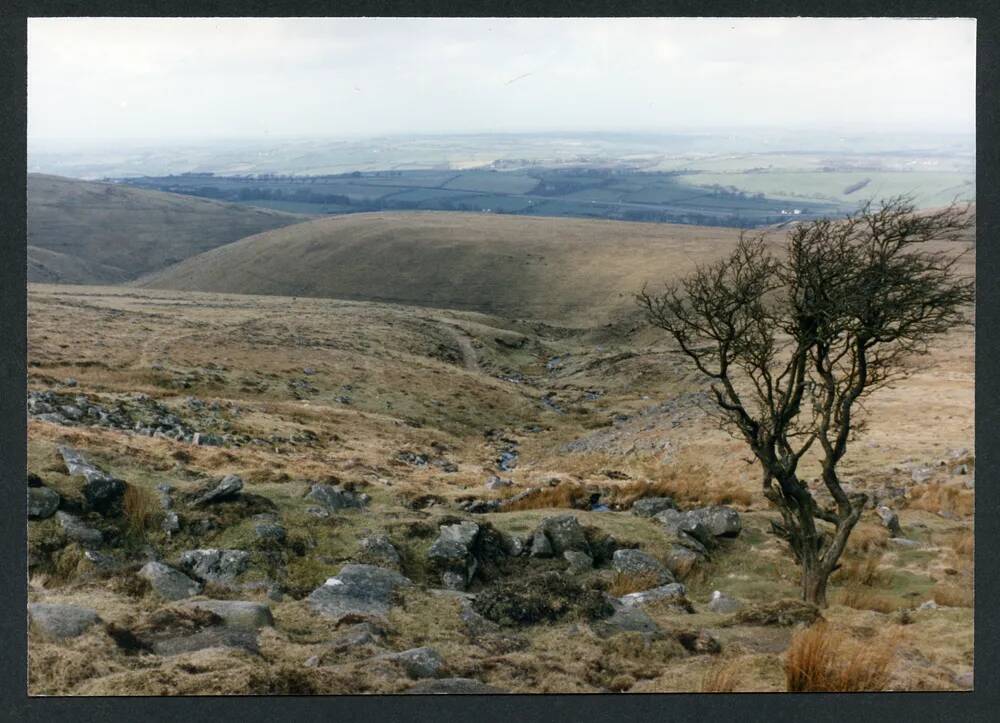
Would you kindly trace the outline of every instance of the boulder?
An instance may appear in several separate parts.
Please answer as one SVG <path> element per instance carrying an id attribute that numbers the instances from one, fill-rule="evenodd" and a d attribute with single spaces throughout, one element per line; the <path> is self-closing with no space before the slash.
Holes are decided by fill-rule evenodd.
<path id="1" fill-rule="evenodd" d="M 581 574 L 593 569 L 593 561 L 591 557 L 585 553 L 572 550 L 568 550 L 563 553 L 564 560 L 565 558 L 569 564 L 567 570 L 568 574 L 575 575 Z"/>
<path id="2" fill-rule="evenodd" d="M 231 474 L 225 476 L 216 486 L 198 497 L 192 504 L 195 506 L 202 506 L 235 499 L 241 493 L 244 484 L 241 478 L 236 475 Z"/>
<path id="3" fill-rule="evenodd" d="M 351 626 L 328 643 L 328 648 L 331 653 L 338 654 L 353 649 L 365 646 L 377 646 L 381 641 L 384 634 L 382 630 L 370 622 L 362 622 Z"/>
<path id="4" fill-rule="evenodd" d="M 714 613 L 729 614 L 737 612 L 742 606 L 741 602 L 717 590 L 712 593 L 707 606 L 708 610 Z"/>
<path id="5" fill-rule="evenodd" d="M 606 638 L 623 633 L 639 633 L 647 640 L 658 638 L 663 634 L 660 627 L 641 607 L 634 605 L 626 605 L 614 598 L 606 597 L 613 611 L 611 616 L 590 623 L 590 630 L 600 638 Z"/>
<path id="6" fill-rule="evenodd" d="M 367 495 L 359 495 L 325 484 L 313 484 L 305 497 L 322 505 L 329 510 L 356 509 L 364 507 L 368 500 Z"/>
<path id="7" fill-rule="evenodd" d="M 58 508 L 61 501 L 60 495 L 53 489 L 46 487 L 29 487 L 27 491 L 27 506 L 29 519 L 45 519 L 52 516 Z"/>
<path id="8" fill-rule="evenodd" d="M 572 515 L 562 515 L 544 519 L 537 529 L 545 534 L 551 544 L 552 550 L 555 555 L 561 555 L 568 550 L 583 552 L 589 554 L 589 548 L 584 531 L 576 517 Z"/>
<path id="9" fill-rule="evenodd" d="M 893 510 L 886 506 L 882 505 L 875 508 L 876 513 L 892 537 L 897 537 L 901 536 L 901 530 L 898 515 Z"/>
<path id="10" fill-rule="evenodd" d="M 653 517 L 664 510 L 671 509 L 676 509 L 676 505 L 671 497 L 647 497 L 635 501 L 631 508 L 631 512 L 635 515 L 642 517 Z"/>
<path id="11" fill-rule="evenodd" d="M 480 528 L 478 524 L 474 522 L 466 520 L 456 524 L 442 526 L 439 531 L 439 539 L 456 541 L 466 548 L 471 548 L 479 532 Z"/>
<path id="12" fill-rule="evenodd" d="M 181 572 L 160 562 L 152 561 L 143 566 L 137 574 L 149 582 L 154 591 L 162 597 L 168 600 L 177 600 L 193 596 L 201 592 L 202 584 L 193 580 Z"/>
<path id="13" fill-rule="evenodd" d="M 28 603 L 29 624 L 36 630 L 50 637 L 61 639 L 76 637 L 82 634 L 93 625 L 100 622 L 100 618 L 95 610 L 79 606 L 44 603 Z"/>
<path id="14" fill-rule="evenodd" d="M 104 539 L 102 533 L 98 530 L 88 526 L 80 519 L 66 512 L 58 511 L 56 514 L 56 518 L 61 526 L 67 538 L 80 544 L 85 547 L 91 547 L 100 545 Z"/>
<path id="15" fill-rule="evenodd" d="M 680 583 L 670 583 L 649 590 L 627 594 L 617 600 L 625 607 L 640 607 L 655 603 L 665 602 L 669 604 L 683 609 L 687 612 L 692 612 L 690 604 L 686 598 L 686 587 Z"/>
<path id="16" fill-rule="evenodd" d="M 714 536 L 707 526 L 701 522 L 701 514 L 696 511 L 680 512 L 676 510 L 668 509 L 654 515 L 654 519 L 662 524 L 666 533 L 675 536 L 680 543 L 696 550 L 700 553 L 706 555 L 716 544 Z"/>
<path id="17" fill-rule="evenodd" d="M 437 651 L 429 647 L 421 647 L 394 653 L 386 654 L 378 657 L 377 660 L 390 661 L 399 664 L 410 678 L 417 679 L 438 678 L 441 674 L 445 667 L 443 658 Z"/>
<path id="18" fill-rule="evenodd" d="M 723 506 L 713 506 L 691 510 L 686 513 L 688 517 L 702 524 L 710 534 L 716 537 L 733 537 L 738 536 L 742 528 L 740 515 L 736 510 Z"/>
<path id="19" fill-rule="evenodd" d="M 542 530 L 536 530 L 532 537 L 530 552 L 530 557 L 541 558 L 545 558 L 552 557 L 554 553 L 552 545 L 548 538 Z"/>
<path id="20" fill-rule="evenodd" d="M 474 679 L 466 678 L 443 678 L 419 681 L 403 693 L 410 694 L 497 694 L 506 693 L 507 691 L 482 683 Z"/>
<path id="21" fill-rule="evenodd" d="M 93 509 L 103 513 L 116 509 L 120 504 L 125 492 L 126 486 L 123 481 L 109 476 L 88 479 L 83 488 L 84 497 L 88 505 Z"/>
<path id="22" fill-rule="evenodd" d="M 253 653 L 259 653 L 257 637 L 255 631 L 243 628 L 222 626 L 224 627 L 209 627 L 192 634 L 158 640 L 151 644 L 152 652 L 158 655 L 169 656 L 187 653 L 205 649 L 222 647 L 243 650 Z"/>
<path id="23" fill-rule="evenodd" d="M 202 580 L 214 582 L 231 582 L 249 566 L 250 560 L 250 553 L 242 550 L 232 549 L 198 549 L 183 552 L 180 559 L 180 565 L 182 569 Z"/>
<path id="24" fill-rule="evenodd" d="M 694 565 L 704 559 L 704 554 L 701 553 L 681 544 L 674 544 L 671 547 L 664 561 L 667 568 L 676 576 L 682 575 L 689 571 Z"/>
<path id="25" fill-rule="evenodd" d="M 638 576 L 651 575 L 656 581 L 656 585 L 664 585 L 675 581 L 672 573 L 664 565 L 647 553 L 634 549 L 620 549 L 615 551 L 612 560 L 612 566 L 615 571 L 623 575 Z"/>
<path id="26" fill-rule="evenodd" d="M 273 626 L 274 621 L 269 605 L 250 601 L 212 600 L 198 600 L 185 603 L 186 606 L 210 611 L 221 618 L 225 625 L 237 628 L 254 629 Z"/>
<path id="27" fill-rule="evenodd" d="M 180 530 L 180 522 L 178 514 L 170 509 L 164 512 L 161 524 L 161 529 L 169 536 Z"/>
<path id="28" fill-rule="evenodd" d="M 359 550 L 358 557 L 359 561 L 398 571 L 401 569 L 401 555 L 386 535 L 373 535 L 362 539 L 359 544 Z"/>
<path id="29" fill-rule="evenodd" d="M 503 489 L 512 485 L 512 480 L 504 479 L 496 475 L 492 475 L 486 480 L 485 487 L 489 490 Z"/>
<path id="30" fill-rule="evenodd" d="M 336 576 L 329 578 L 324 584 L 312 592 L 308 597 L 310 605 L 324 617 L 339 620 L 347 616 L 370 616 L 381 617 L 388 613 L 395 595 L 399 590 L 413 586 L 412 582 L 397 572 L 370 565 L 356 564 L 346 564 Z"/>

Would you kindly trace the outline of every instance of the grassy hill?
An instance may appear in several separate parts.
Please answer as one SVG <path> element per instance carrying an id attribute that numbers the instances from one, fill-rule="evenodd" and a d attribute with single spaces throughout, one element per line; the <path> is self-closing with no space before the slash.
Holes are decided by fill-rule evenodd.
<path id="1" fill-rule="evenodd" d="M 211 201 L 166 193 L 29 173 L 27 187 L 27 217 L 29 252 L 28 279 L 32 281 L 66 283 L 114 283 L 133 278 L 246 236 L 302 221 L 304 216 Z"/>
<path id="2" fill-rule="evenodd" d="M 738 235 L 736 230 L 693 226 L 437 212 L 359 214 L 321 219 L 262 233 L 210 251 L 139 280 L 137 285 L 165 289 L 369 300 L 476 311 L 504 316 L 588 324 L 607 320 L 633 307 L 632 295 L 645 281 L 656 282 L 691 269 L 694 264 L 726 251 Z"/>

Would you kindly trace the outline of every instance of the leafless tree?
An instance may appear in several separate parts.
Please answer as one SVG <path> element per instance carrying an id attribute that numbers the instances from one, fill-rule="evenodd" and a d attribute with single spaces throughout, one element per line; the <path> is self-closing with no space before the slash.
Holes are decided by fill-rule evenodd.
<path id="1" fill-rule="evenodd" d="M 956 251 L 926 248 L 927 241 L 963 239 L 975 222 L 971 208 L 954 203 L 943 211 L 917 212 L 911 199 L 899 197 L 866 206 L 842 220 L 823 219 L 794 226 L 787 234 L 785 255 L 772 254 L 763 235 L 742 235 L 736 249 L 720 262 L 699 266 L 691 275 L 653 295 L 644 288 L 637 298 L 651 324 L 668 332 L 695 366 L 708 380 L 720 420 L 734 435 L 746 441 L 760 467 L 763 496 L 782 514 L 771 526 L 788 543 L 802 570 L 802 599 L 825 607 L 827 583 L 867 502 L 866 494 L 846 491 L 837 471 L 861 422 L 863 400 L 875 390 L 908 374 L 913 357 L 924 352 L 930 339 L 968 320 L 966 313 L 974 298 L 974 281 L 958 272 Z M 821 505 L 799 473 L 800 461 L 812 449 L 832 503 Z"/>

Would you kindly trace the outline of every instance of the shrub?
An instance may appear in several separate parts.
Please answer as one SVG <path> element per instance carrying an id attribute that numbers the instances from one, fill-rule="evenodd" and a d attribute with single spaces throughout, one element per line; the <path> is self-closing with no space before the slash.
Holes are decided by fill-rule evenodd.
<path id="1" fill-rule="evenodd" d="M 787 691 L 793 692 L 829 692 L 880 691 L 885 689 L 890 679 L 890 668 L 895 653 L 893 643 L 874 644 L 870 641 L 859 642 L 821 622 L 795 634 L 786 656 L 785 669 Z"/>

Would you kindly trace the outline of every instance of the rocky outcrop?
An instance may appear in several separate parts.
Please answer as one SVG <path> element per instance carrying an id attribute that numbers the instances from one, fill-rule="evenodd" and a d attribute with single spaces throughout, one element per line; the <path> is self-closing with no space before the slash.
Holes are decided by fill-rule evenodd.
<path id="1" fill-rule="evenodd" d="M 330 578 L 307 597 L 312 608 L 325 617 L 338 621 L 348 616 L 355 616 L 381 618 L 389 612 L 398 591 L 413 586 L 412 582 L 400 574 L 393 571 L 371 565 L 355 564 L 346 564 L 337 575 Z"/>
<path id="2" fill-rule="evenodd" d="M 242 550 L 232 549 L 199 549 L 184 551 L 180 558 L 180 566 L 185 572 L 205 581 L 225 583 L 230 582 L 246 570 L 250 562 L 250 553 Z"/>
<path id="3" fill-rule="evenodd" d="M 201 592 L 202 584 L 193 580 L 183 573 L 160 562 L 152 561 L 143 566 L 137 574 L 149 582 L 155 593 L 168 600 L 177 600 L 193 596 Z"/>
<path id="4" fill-rule="evenodd" d="M 192 506 L 196 507 L 209 505 L 220 502 L 234 500 L 240 495 L 244 485 L 243 481 L 238 475 L 230 474 L 222 478 L 218 484 L 201 494 L 192 502 Z"/>
<path id="5" fill-rule="evenodd" d="M 219 617 L 225 625 L 236 628 L 253 629 L 273 626 L 274 622 L 270 607 L 266 604 L 248 601 L 214 600 L 198 600 L 185 603 L 188 607 L 209 611 Z"/>
<path id="6" fill-rule="evenodd" d="M 365 506 L 369 500 L 368 495 L 360 495 L 325 484 L 313 484 L 306 496 L 307 498 L 321 504 L 328 510 L 359 509 Z"/>
<path id="7" fill-rule="evenodd" d="M 613 554 L 612 565 L 613 569 L 620 574 L 632 576 L 648 576 L 655 580 L 654 586 L 664 585 L 675 582 L 673 574 L 660 562 L 647 553 L 634 549 L 619 549 Z"/>

